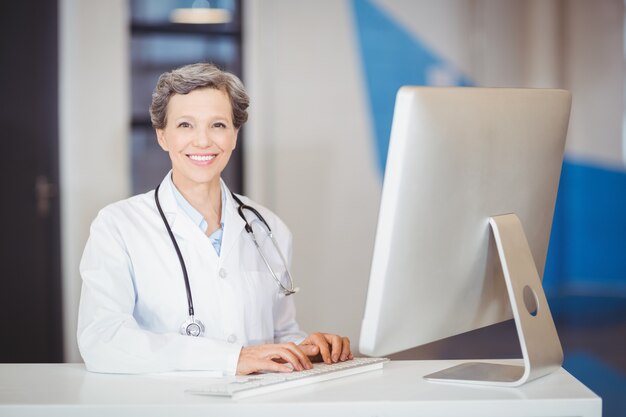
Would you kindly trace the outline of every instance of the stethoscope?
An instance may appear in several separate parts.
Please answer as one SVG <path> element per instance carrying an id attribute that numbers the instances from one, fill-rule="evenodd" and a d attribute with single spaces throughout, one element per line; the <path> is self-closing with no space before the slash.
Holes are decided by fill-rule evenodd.
<path id="1" fill-rule="evenodd" d="M 245 229 L 251 238 L 261 257 L 276 283 L 282 296 L 289 296 L 299 291 L 299 289 L 294 287 L 292 278 L 288 268 L 287 263 L 273 235 L 271 228 L 261 214 L 254 208 L 243 203 L 235 194 L 231 192 L 232 197 L 238 204 L 238 213 L 245 223 Z M 155 199 L 156 205 L 178 256 L 184 279 L 187 297 L 189 318 L 180 325 L 180 333 L 184 335 L 198 337 L 203 335 L 205 330 L 204 324 L 194 316 L 194 310 L 191 290 L 186 267 L 182 254 L 173 233 L 161 207 L 158 195 L 160 184 L 155 191 Z M 274 271 L 263 253 L 252 228 L 245 216 L 244 209 L 252 212 L 261 222 L 265 226 L 268 236 L 271 240 L 283 264 L 287 276 L 289 280 L 289 288 L 285 287 Z"/>

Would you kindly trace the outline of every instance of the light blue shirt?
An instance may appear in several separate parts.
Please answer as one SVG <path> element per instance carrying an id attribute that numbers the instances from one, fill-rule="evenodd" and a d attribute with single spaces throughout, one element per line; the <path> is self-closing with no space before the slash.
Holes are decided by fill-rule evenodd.
<path id="1" fill-rule="evenodd" d="M 177 205 L 184 211 L 193 222 L 195 224 L 200 228 L 202 232 L 206 234 L 208 224 L 200 212 L 195 209 L 183 196 L 172 182 L 170 177 L 168 175 L 168 178 L 171 183 Z M 221 184 L 221 218 L 220 227 L 208 237 L 217 254 L 219 257 L 220 253 L 224 227 L 225 211 L 226 200 L 224 187 Z"/>

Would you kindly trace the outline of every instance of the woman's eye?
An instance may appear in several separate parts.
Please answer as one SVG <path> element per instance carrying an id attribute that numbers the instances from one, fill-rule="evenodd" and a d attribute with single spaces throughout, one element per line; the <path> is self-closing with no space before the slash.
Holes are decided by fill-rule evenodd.
<path id="1" fill-rule="evenodd" d="M 225 124 L 221 122 L 218 122 L 213 125 L 213 126 L 219 128 L 225 128 L 226 126 Z"/>
<path id="2" fill-rule="evenodd" d="M 186 128 L 191 126 L 190 123 L 186 122 L 182 122 L 178 124 L 178 127 Z"/>

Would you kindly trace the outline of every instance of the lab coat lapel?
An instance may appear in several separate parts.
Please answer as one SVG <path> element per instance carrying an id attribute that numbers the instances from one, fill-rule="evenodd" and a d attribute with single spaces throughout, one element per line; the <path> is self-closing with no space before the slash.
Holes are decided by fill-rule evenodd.
<path id="1" fill-rule="evenodd" d="M 173 183 L 166 177 L 161 184 L 159 191 L 159 197 L 162 208 L 172 231 L 177 239 L 186 240 L 199 240 L 197 244 L 209 244 L 208 239 L 202 232 L 185 214 L 183 210 L 178 205 L 172 191 Z M 214 251 L 206 251 L 209 253 L 216 255 Z"/>
<path id="2" fill-rule="evenodd" d="M 168 178 L 171 174 L 171 170 L 163 180 L 160 185 L 158 192 L 159 201 L 162 209 L 170 226 L 174 232 L 174 225 L 176 225 L 179 215 L 178 206 L 175 200 L 172 189 L 172 183 Z"/>
<path id="3" fill-rule="evenodd" d="M 224 230 L 220 256 L 220 259 L 226 259 L 235 244 L 240 239 L 243 232 L 245 223 L 244 222 L 239 215 L 237 210 L 238 204 L 234 200 L 228 188 L 222 180 L 222 192 L 225 192 L 226 198 L 226 207 L 224 211 L 225 216 L 224 223 Z"/>

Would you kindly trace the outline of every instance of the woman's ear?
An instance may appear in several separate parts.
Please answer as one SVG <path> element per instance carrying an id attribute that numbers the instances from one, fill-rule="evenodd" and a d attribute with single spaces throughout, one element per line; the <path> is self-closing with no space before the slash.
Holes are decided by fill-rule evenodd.
<path id="1" fill-rule="evenodd" d="M 232 150 L 235 150 L 237 144 L 238 136 L 240 128 L 236 128 L 238 129 L 235 129 L 235 139 L 234 141 Z"/>
<path id="2" fill-rule="evenodd" d="M 155 129 L 157 137 L 158 142 L 160 146 L 164 151 L 168 152 L 167 141 L 166 143 L 164 129 Z"/>

